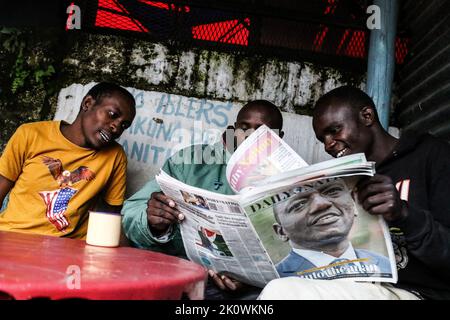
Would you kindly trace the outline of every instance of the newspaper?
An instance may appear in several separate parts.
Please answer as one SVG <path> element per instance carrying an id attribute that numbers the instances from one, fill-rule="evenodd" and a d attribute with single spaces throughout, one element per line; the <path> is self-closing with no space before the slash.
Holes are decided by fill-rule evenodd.
<path id="1" fill-rule="evenodd" d="M 256 185 L 263 179 L 276 176 L 277 174 L 308 166 L 306 162 L 288 145 L 276 134 L 266 126 L 262 126 L 243 141 L 236 151 L 234 152 L 227 165 L 226 177 L 233 191 L 238 192 L 245 188 L 248 188 Z"/>
<path id="2" fill-rule="evenodd" d="M 270 280 L 287 276 L 297 276 L 312 279 L 329 279 L 346 278 L 357 281 L 397 282 L 397 273 L 392 245 L 387 226 L 381 217 L 368 215 L 354 200 L 353 186 L 361 176 L 372 176 L 375 172 L 375 163 L 366 161 L 364 154 L 354 154 L 308 166 L 301 158 L 268 127 L 262 126 L 243 142 L 229 160 L 227 167 L 227 180 L 237 195 L 223 195 L 184 184 L 162 171 L 156 177 L 162 191 L 176 202 L 179 209 L 185 216 L 180 228 L 186 252 L 189 259 L 217 272 L 223 273 L 243 282 L 263 288 Z"/>
<path id="3" fill-rule="evenodd" d="M 163 192 L 177 203 L 179 209 L 186 217 L 180 225 L 184 246 L 189 259 L 215 271 L 227 274 L 240 281 L 257 286 L 262 287 L 269 281 L 278 277 L 275 267 L 258 236 L 255 232 L 251 223 L 241 204 L 239 195 L 226 196 L 189 186 L 180 182 L 161 171 L 156 178 Z"/>

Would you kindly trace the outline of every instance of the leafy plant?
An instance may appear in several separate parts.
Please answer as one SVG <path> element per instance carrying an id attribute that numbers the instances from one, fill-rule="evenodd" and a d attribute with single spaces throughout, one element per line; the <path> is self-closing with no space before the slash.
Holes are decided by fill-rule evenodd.
<path id="1" fill-rule="evenodd" d="M 55 73 L 53 65 L 47 63 L 42 59 L 36 59 L 38 63 L 29 63 L 26 57 L 33 54 L 31 50 L 27 48 L 27 43 L 30 47 L 29 33 L 15 28 L 0 28 L 0 40 L 4 49 L 9 54 L 16 57 L 15 61 L 10 73 L 11 81 L 11 92 L 14 94 L 21 88 L 25 86 L 27 81 L 31 82 L 30 84 L 40 87 L 44 87 L 45 81 Z"/>
<path id="2" fill-rule="evenodd" d="M 36 70 L 34 73 L 35 81 L 38 83 L 43 83 L 43 79 L 51 76 L 51 75 L 55 73 L 55 70 L 53 66 L 51 65 L 49 65 L 46 70 Z"/>

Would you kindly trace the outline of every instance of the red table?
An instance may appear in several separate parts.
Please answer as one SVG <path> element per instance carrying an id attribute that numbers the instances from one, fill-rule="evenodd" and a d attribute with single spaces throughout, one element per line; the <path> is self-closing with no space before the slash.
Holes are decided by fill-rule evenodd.
<path id="1" fill-rule="evenodd" d="M 207 275 L 206 271 L 203 267 L 186 260 L 154 252 L 127 247 L 109 248 L 97 247 L 88 245 L 82 240 L 78 240 L 0 231 L 0 296 L 11 296 L 16 299 L 48 298 L 53 299 L 78 298 L 89 299 L 180 299 L 184 291 L 192 299 L 203 299 L 204 286 Z"/>

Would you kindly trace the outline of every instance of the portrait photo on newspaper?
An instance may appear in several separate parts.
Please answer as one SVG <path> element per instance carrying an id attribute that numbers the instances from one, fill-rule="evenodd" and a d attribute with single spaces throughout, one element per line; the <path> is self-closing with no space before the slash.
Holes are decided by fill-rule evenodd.
<path id="1" fill-rule="evenodd" d="M 397 276 L 393 251 L 386 223 L 379 217 L 373 216 L 364 211 L 355 201 L 355 195 L 351 192 L 354 179 L 348 178 L 327 178 L 306 183 L 267 197 L 261 201 L 250 204 L 245 209 L 255 229 L 275 266 L 280 277 L 295 276 L 312 279 L 324 279 L 350 278 L 361 281 L 397 282 Z"/>

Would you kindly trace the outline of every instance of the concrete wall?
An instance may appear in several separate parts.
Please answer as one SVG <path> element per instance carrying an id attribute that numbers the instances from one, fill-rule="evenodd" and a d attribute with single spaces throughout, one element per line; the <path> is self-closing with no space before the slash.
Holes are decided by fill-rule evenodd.
<path id="1" fill-rule="evenodd" d="M 95 35 L 83 35 L 63 61 L 65 73 L 71 73 L 72 82 L 86 83 L 92 80 L 99 81 L 103 78 L 112 78 L 126 86 L 147 90 L 179 94 L 186 96 L 244 103 L 254 99 L 267 99 L 281 107 L 283 111 L 294 113 L 309 114 L 314 103 L 323 93 L 342 84 L 350 84 L 361 86 L 364 80 L 363 75 L 353 74 L 298 61 L 288 61 L 260 56 L 217 52 L 198 49 L 182 49 L 145 41 L 131 41 L 125 38 Z"/>

